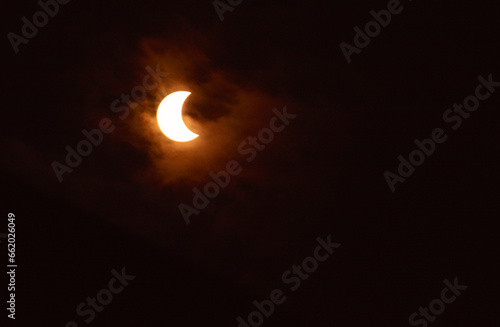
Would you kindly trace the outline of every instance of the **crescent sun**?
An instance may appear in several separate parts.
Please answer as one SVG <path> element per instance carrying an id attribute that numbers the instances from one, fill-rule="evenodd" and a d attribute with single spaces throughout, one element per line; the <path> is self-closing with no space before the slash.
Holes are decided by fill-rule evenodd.
<path id="1" fill-rule="evenodd" d="M 188 129 L 183 120 L 182 115 L 182 111 L 183 105 L 186 99 L 191 93 L 186 91 L 178 91 L 169 95 L 162 100 L 158 108 L 157 117 L 158 124 L 162 132 L 170 139 L 179 142 L 187 142 L 193 140 L 199 136 L 199 135 Z"/>

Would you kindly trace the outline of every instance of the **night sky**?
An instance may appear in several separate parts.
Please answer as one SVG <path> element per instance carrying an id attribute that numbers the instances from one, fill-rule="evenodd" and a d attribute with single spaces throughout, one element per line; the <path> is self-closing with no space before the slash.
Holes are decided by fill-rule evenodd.
<path id="1" fill-rule="evenodd" d="M 2 309 L 2 326 L 296 326 L 436 326 L 497 326 L 500 316 L 498 260 L 500 156 L 497 144 L 500 134 L 499 4 L 491 2 L 435 2 L 423 0 L 315 2 L 236 0 L 218 2 L 233 9 L 218 14 L 212 1 L 115 1 L 73 0 L 59 7 L 33 37 L 23 37 L 23 17 L 32 22 L 34 14 L 42 9 L 36 1 L 6 2 L 2 15 L 3 45 L 3 102 L 0 144 L 1 154 L 2 216 L 0 228 L 2 271 L 7 267 L 8 212 L 16 216 L 16 320 L 7 318 L 8 310 Z M 176 91 L 191 91 L 183 107 L 185 125 L 200 136 L 189 143 L 174 142 L 161 133 L 156 120 L 156 109 L 163 98 Z M 77 307 L 104 290 L 122 269 L 134 277 L 88 323 L 89 314 L 77 314 Z M 229 162 L 237 162 L 239 169 L 202 210 L 196 208 L 192 197 L 214 179 L 210 176 L 226 170 Z M 104 120 L 110 129 L 73 168 L 67 163 L 68 148 L 76 151 L 86 132 L 98 129 Z M 277 288 L 286 299 L 268 315 L 254 314 L 254 322 L 247 319 Z M 377 12 L 391 9 L 396 13 L 371 36 L 359 36 Z M 259 137 L 273 122 L 282 127 L 267 144 L 250 145 L 249 137 Z M 286 281 L 287 271 L 306 262 L 316 262 L 308 276 Z M 442 290 L 455 280 L 466 288 L 445 304 Z M 149 76 L 150 88 L 139 100 L 130 94 Z M 8 280 L 3 272 L 1 300 L 8 301 Z M 195 209 L 188 219 L 179 208 L 181 204 Z M 69 169 L 58 176 L 54 169 L 55 162 Z M 331 254 L 323 245 L 328 239 L 337 246 Z M 409 318 L 432 304 L 428 315 Z M 325 260 L 312 259 L 318 246 Z M 11 32 L 24 40 L 13 46 Z M 345 55 L 341 44 L 357 50 Z M 236 321 L 240 316 L 248 325 Z"/>

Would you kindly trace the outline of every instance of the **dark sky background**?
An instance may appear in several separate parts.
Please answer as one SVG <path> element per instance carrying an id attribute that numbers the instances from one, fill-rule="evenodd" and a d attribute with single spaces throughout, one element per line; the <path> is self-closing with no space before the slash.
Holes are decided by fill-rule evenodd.
<path id="1" fill-rule="evenodd" d="M 474 92 L 479 74 L 500 81 L 498 34 L 499 5 L 495 3 L 403 1 L 404 10 L 348 64 L 338 45 L 343 41 L 353 44 L 354 26 L 363 27 L 371 18 L 369 11 L 385 9 L 388 1 L 297 2 L 245 0 L 220 21 L 211 1 L 116 1 L 72 0 L 16 54 L 4 36 L 3 101 L 1 139 L 2 215 L 0 233 L 7 233 L 7 212 L 16 213 L 17 264 L 17 322 L 6 321 L 6 326 L 61 326 L 71 320 L 87 326 L 74 310 L 78 304 L 108 285 L 112 270 L 124 268 L 136 278 L 92 321 L 91 326 L 237 326 L 236 316 L 246 317 L 254 308 L 252 301 L 268 299 L 272 289 L 285 289 L 287 299 L 262 326 L 409 326 L 408 316 L 440 295 L 444 279 L 457 279 L 468 287 L 431 326 L 497 326 L 499 318 L 498 231 L 500 91 L 493 94 L 455 132 L 441 119 L 444 111 Z M 166 95 L 183 89 L 192 92 L 184 106 L 186 124 L 201 136 L 191 143 L 174 143 L 160 133 L 155 121 L 157 105 Z M 242 163 L 243 171 L 187 226 L 177 207 L 181 203 L 191 204 L 194 187 L 203 188 L 210 171 L 220 171 L 231 158 Z M 415 147 L 413 139 L 429 138 L 434 128 L 444 128 L 449 138 L 392 194 L 382 174 L 388 170 L 396 173 L 399 155 L 406 157 Z M 74 148 L 84 138 L 80 130 L 96 128 L 103 117 L 111 119 L 117 128 L 59 184 L 51 166 L 52 161 L 64 162 L 68 145 Z M 330 235 L 341 247 L 292 293 L 281 281 L 282 273 L 313 253 L 317 237 Z M 284 108 L 298 116 L 250 163 L 236 151 L 240 143 L 269 124 L 273 108 Z M 142 83 L 146 65 L 170 73 L 123 121 L 110 108 L 113 101 Z M 40 8 L 34 0 L 6 4 L 2 16 L 3 34 L 20 33 L 22 16 L 31 17 Z M 2 256 L 7 258 L 6 241 L 1 240 Z M 7 299 L 6 280 L 2 284 L 2 299 Z"/>

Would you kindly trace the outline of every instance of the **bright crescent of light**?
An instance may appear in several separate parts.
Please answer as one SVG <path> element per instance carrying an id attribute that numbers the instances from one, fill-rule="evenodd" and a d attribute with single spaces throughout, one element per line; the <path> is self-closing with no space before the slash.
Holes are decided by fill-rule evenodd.
<path id="1" fill-rule="evenodd" d="M 199 135 L 194 133 L 188 129 L 184 123 L 182 116 L 182 110 L 185 99 L 192 93 L 185 91 L 179 91 L 171 94 L 164 98 L 160 104 L 157 113 L 157 118 L 158 124 L 162 132 L 169 138 L 178 142 L 188 142 L 198 137 Z"/>

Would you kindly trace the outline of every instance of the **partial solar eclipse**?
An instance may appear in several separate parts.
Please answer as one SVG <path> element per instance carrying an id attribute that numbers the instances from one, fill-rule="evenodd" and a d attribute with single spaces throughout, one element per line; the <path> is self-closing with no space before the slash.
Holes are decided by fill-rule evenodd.
<path id="1" fill-rule="evenodd" d="M 163 133 L 170 139 L 179 142 L 185 142 L 192 141 L 200 135 L 194 133 L 190 130 L 187 127 L 184 123 L 182 116 L 182 110 L 185 99 L 192 93 L 185 91 L 179 91 L 171 94 L 164 98 L 158 107 L 157 116 L 158 125 Z"/>

